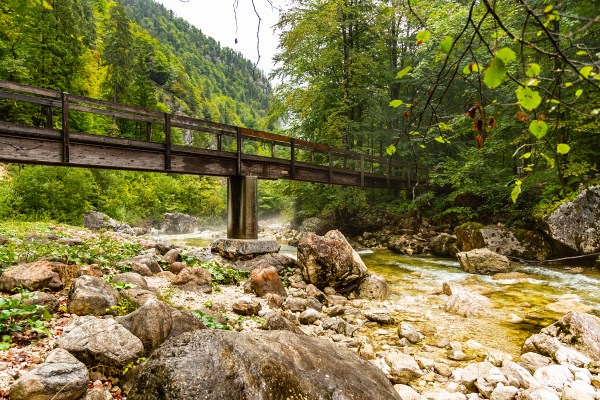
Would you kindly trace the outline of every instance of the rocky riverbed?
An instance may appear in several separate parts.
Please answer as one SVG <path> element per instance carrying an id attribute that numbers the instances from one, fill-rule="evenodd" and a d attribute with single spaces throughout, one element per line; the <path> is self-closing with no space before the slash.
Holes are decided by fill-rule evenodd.
<path id="1" fill-rule="evenodd" d="M 454 261 L 404 259 L 385 253 L 365 254 L 365 266 L 337 232 L 324 237 L 314 236 L 299 245 L 298 261 L 279 255 L 253 255 L 242 261 L 229 259 L 207 248 L 200 249 L 153 239 L 137 239 L 124 234 L 113 234 L 116 240 L 135 243 L 142 253 L 114 263 L 80 262 L 75 271 L 46 259 L 32 268 L 46 273 L 39 286 L 23 274 L 32 264 L 20 264 L 12 275 L 6 270 L 0 279 L 5 290 L 28 285 L 35 291 L 54 281 L 49 300 L 41 293 L 38 299 L 52 305 L 53 319 L 45 323 L 52 336 L 44 337 L 29 331 L 14 335 L 11 349 L 1 352 L 0 385 L 4 398 L 28 399 L 41 390 L 47 398 L 90 399 L 161 398 L 159 391 L 168 389 L 175 398 L 198 398 L 207 394 L 187 390 L 199 376 L 177 372 L 190 366 L 183 355 L 196 354 L 215 368 L 203 371 L 223 378 L 213 384 L 228 388 L 243 387 L 235 398 L 271 398 L 258 387 L 283 380 L 298 393 L 323 393 L 317 398 L 464 399 L 599 399 L 600 322 L 589 300 L 571 297 L 556 305 L 561 298 L 546 300 L 543 314 L 533 300 L 512 304 L 498 296 L 498 285 L 527 293 L 527 286 L 543 283 L 543 276 L 519 272 L 497 278 L 464 273 Z M 276 375 L 270 362 L 259 367 L 243 364 L 247 357 L 276 360 L 295 347 L 304 349 L 277 368 L 321 371 L 296 382 L 293 376 Z M 63 229 L 57 233 L 36 235 L 35 240 L 59 243 L 86 243 L 99 233 Z M 170 365 L 180 365 L 152 384 L 156 369 L 170 370 Z M 274 343 L 252 356 L 256 344 L 270 340 Z M 353 376 L 361 383 L 351 387 L 343 383 Z M 252 272 L 234 274 L 225 265 Z M 58 384 L 56 370 L 67 371 Z M 417 263 L 429 263 L 427 268 L 414 268 Z M 335 380 L 341 370 L 348 379 Z M 288 332 L 265 336 L 264 331 Z M 442 263 L 444 274 L 434 267 Z M 111 285 L 100 277 L 110 276 Z M 182 354 L 176 360 L 168 354 Z M 239 357 L 229 356 L 232 348 Z M 123 265 L 132 271 L 123 274 Z"/>

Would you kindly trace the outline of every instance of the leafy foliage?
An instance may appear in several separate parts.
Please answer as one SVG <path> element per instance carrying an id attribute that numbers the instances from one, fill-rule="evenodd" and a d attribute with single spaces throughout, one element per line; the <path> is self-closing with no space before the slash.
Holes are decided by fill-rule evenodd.
<path id="1" fill-rule="evenodd" d="M 26 301 L 34 299 L 35 295 L 25 290 L 20 290 L 20 298 L 16 299 L 11 297 L 0 297 L 0 334 L 2 339 L 0 342 L 0 350 L 7 350 L 11 345 L 11 334 L 17 332 L 22 332 L 26 330 L 31 330 L 43 334 L 49 334 L 42 321 L 48 321 L 51 317 L 47 309 L 43 305 L 29 304 Z"/>

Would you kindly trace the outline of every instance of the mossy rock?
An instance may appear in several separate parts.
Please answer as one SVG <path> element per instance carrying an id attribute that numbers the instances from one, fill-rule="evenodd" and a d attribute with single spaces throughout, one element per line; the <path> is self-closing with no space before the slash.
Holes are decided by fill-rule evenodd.
<path id="1" fill-rule="evenodd" d="M 457 239 L 456 245 L 458 250 L 463 252 L 485 247 L 485 242 L 483 237 L 481 233 L 481 229 L 484 228 L 484 225 L 476 222 L 468 222 L 463 224 L 456 228 L 455 232 Z"/>

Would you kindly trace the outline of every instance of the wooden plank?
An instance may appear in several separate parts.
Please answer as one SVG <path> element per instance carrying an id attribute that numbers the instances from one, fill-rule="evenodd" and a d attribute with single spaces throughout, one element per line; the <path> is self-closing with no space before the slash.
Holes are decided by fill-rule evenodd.
<path id="1" fill-rule="evenodd" d="M 185 116 L 176 114 L 171 114 L 172 122 L 180 122 L 195 125 L 199 128 L 209 128 L 230 133 L 232 135 L 236 134 L 237 127 L 210 121 Z"/>
<path id="2" fill-rule="evenodd" d="M 198 175 L 223 176 L 236 176 L 236 159 L 226 159 L 215 157 L 210 157 L 202 155 L 197 155 L 193 156 L 185 154 L 172 153 L 171 171 L 173 172 L 197 174 Z"/>
<path id="3" fill-rule="evenodd" d="M 39 138 L 5 137 L 0 137 L 0 162 L 7 162 L 44 164 L 57 164 L 61 163 L 61 153 L 62 143 L 57 140 L 47 140 Z"/>
<path id="4" fill-rule="evenodd" d="M 70 127 L 69 114 L 69 95 L 66 93 L 61 93 L 62 111 L 62 126 L 61 130 L 62 136 L 62 150 L 61 155 L 63 163 L 69 163 L 69 131 Z"/>
<path id="5" fill-rule="evenodd" d="M 97 135 L 82 133 L 70 133 L 70 141 L 84 144 L 97 145 L 103 145 L 109 147 L 124 147 L 129 148 L 133 151 L 140 150 L 153 150 L 159 152 L 164 152 L 164 145 L 160 143 L 150 143 L 143 141 L 138 141 L 124 138 L 120 138 Z"/>
<path id="6" fill-rule="evenodd" d="M 26 126 L 12 123 L 8 122 L 0 121 L 0 133 L 3 133 L 8 136 L 15 135 L 19 136 L 26 135 L 30 136 L 32 138 L 53 138 L 60 139 L 60 132 L 56 130 L 48 128 L 43 128 L 30 126 Z"/>
<path id="7" fill-rule="evenodd" d="M 19 91 L 31 94 L 35 94 L 49 97 L 55 99 L 60 99 L 60 92 L 53 90 L 36 87 L 25 85 L 18 84 L 10 81 L 0 80 L 0 88 Z"/>
<path id="8" fill-rule="evenodd" d="M 144 151 L 140 150 L 133 152 L 129 149 L 125 148 L 116 148 L 83 144 L 71 143 L 70 162 L 75 165 L 86 167 L 96 167 L 143 171 L 166 172 L 164 165 L 164 153 Z"/>
<path id="9" fill-rule="evenodd" d="M 147 117 L 135 114 L 125 112 L 102 109 L 85 106 L 71 104 L 70 109 L 74 111 L 78 111 L 118 118 L 143 122 L 163 125 L 164 121 L 159 119 Z"/>
<path id="10" fill-rule="evenodd" d="M 228 133 L 218 129 L 207 127 L 195 126 L 197 125 L 183 123 L 179 122 L 173 122 L 171 119 L 171 127 L 175 127 L 180 128 L 193 130 L 199 132 L 203 132 L 210 133 L 215 135 L 224 134 L 230 134 Z"/>
<path id="11" fill-rule="evenodd" d="M 105 107 L 116 110 L 130 113 L 134 113 L 149 117 L 155 117 L 160 119 L 162 117 L 163 113 L 159 111 L 150 110 L 138 107 L 126 105 L 120 103 L 116 103 L 100 100 L 90 98 L 71 94 L 70 96 L 71 102 L 76 102 L 101 107 Z"/>
<path id="12" fill-rule="evenodd" d="M 0 97 L 11 100 L 21 101 L 36 104 L 47 106 L 56 107 L 60 107 L 61 105 L 60 101 L 55 100 L 51 99 L 31 96 L 18 93 L 4 91 L 0 90 Z"/>

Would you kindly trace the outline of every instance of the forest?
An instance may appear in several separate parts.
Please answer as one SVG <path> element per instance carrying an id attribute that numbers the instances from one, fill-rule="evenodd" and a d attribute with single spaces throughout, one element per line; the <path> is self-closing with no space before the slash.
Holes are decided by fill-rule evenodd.
<path id="1" fill-rule="evenodd" d="M 364 0 L 294 0 L 282 11 L 276 31 L 280 39 L 274 74 L 268 78 L 237 52 L 223 46 L 152 0 L 9 0 L 0 4 L 0 79 L 44 87 L 117 102 L 289 135 L 375 155 L 386 154 L 415 162 L 429 177 L 408 191 L 390 192 L 281 181 L 260 183 L 259 207 L 262 214 L 281 213 L 298 220 L 328 211 L 341 218 L 362 214 L 411 212 L 430 219 L 436 224 L 454 226 L 466 221 L 499 222 L 519 227 L 529 227 L 582 187 L 599 183 L 600 137 L 600 21 L 594 0 L 565 1 L 485 0 L 480 1 Z M 208 223 L 220 220 L 225 212 L 223 181 L 215 178 L 13 165 L 5 166 L 0 191 L 0 216 L 79 223 L 85 210 L 99 210 L 128 223 L 158 220 L 165 211 L 177 211 L 200 217 Z M 122 125 L 75 121 L 88 131 L 131 135 Z M 9 120 L 32 118 L 22 110 L 4 101 L 0 110 Z M 279 84 L 271 89 L 269 78 Z"/>

